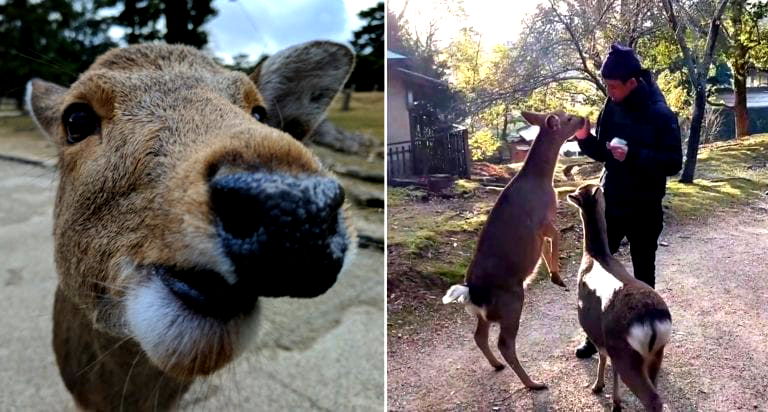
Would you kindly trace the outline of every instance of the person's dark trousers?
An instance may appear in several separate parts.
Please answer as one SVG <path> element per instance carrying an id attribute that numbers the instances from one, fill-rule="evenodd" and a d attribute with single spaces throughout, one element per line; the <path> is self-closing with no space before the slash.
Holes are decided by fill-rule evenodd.
<path id="1" fill-rule="evenodd" d="M 655 287 L 655 255 L 658 245 L 658 239 L 663 228 L 663 215 L 661 204 L 656 205 L 648 205 L 644 207 L 638 207 L 630 213 L 612 213 L 607 209 L 606 214 L 606 220 L 609 249 L 613 255 L 618 251 L 622 239 L 626 237 L 629 242 L 631 258 L 635 277 L 653 288 Z"/>

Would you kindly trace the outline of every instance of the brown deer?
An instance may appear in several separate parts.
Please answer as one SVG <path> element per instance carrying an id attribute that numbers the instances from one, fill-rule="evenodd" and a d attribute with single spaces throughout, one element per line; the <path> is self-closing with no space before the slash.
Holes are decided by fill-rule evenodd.
<path id="1" fill-rule="evenodd" d="M 613 368 L 613 411 L 621 410 L 618 383 L 619 375 L 648 411 L 662 411 L 662 403 L 656 389 L 657 378 L 663 357 L 665 345 L 669 342 L 671 333 L 671 315 L 663 299 L 649 286 L 630 275 L 620 261 L 609 254 L 605 218 L 605 202 L 601 187 L 590 183 L 580 187 L 573 193 L 568 195 L 568 201 L 579 208 L 584 228 L 584 253 L 579 271 L 578 296 L 578 312 L 579 322 L 589 338 L 599 350 L 599 360 L 597 378 L 592 387 L 593 392 L 600 393 L 604 387 L 604 374 L 607 357 L 610 357 Z"/>
<path id="2" fill-rule="evenodd" d="M 480 234 L 475 253 L 465 278 L 465 285 L 453 285 L 443 298 L 443 303 L 457 302 L 466 304 L 469 311 L 477 317 L 477 326 L 474 337 L 477 345 L 495 370 L 502 370 L 504 365 L 495 358 L 488 345 L 488 334 L 491 321 L 501 324 L 498 347 L 503 357 L 512 368 L 525 386 L 531 389 L 545 389 L 545 384 L 534 382 L 527 374 L 517 359 L 515 343 L 523 305 L 526 280 L 531 277 L 541 256 L 549 270 L 551 282 L 561 286 L 565 286 L 559 275 L 559 233 L 555 225 L 557 206 L 557 197 L 553 185 L 553 177 L 560 149 L 564 142 L 583 126 L 585 119 L 559 111 L 549 114 L 522 112 L 523 117 L 531 124 L 539 126 L 540 130 L 521 169 L 500 194 Z"/>
<path id="3" fill-rule="evenodd" d="M 343 188 L 301 142 L 323 119 L 326 108 L 345 82 L 355 61 L 348 47 L 330 42 L 312 42 L 288 48 L 264 60 L 251 76 L 223 68 L 192 47 L 157 43 L 112 50 L 100 57 L 68 88 L 35 79 L 28 84 L 27 106 L 39 125 L 57 146 L 60 179 L 56 198 L 54 228 L 55 261 L 60 281 L 55 295 L 53 344 L 61 376 L 79 408 L 98 411 L 172 409 L 196 377 L 215 373 L 243 351 L 257 326 L 260 297 L 315 297 L 332 287 L 355 242 L 345 217 Z"/>

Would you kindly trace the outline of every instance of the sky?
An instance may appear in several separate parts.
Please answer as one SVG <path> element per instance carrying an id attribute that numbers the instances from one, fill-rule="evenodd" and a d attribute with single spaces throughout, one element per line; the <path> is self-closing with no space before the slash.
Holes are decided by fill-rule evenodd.
<path id="1" fill-rule="evenodd" d="M 213 4 L 219 14 L 205 25 L 209 34 L 208 48 L 218 57 L 229 63 L 232 56 L 242 53 L 249 54 L 252 61 L 264 54 L 272 54 L 284 48 L 306 41 L 320 39 L 333 40 L 347 44 L 352 37 L 352 32 L 362 26 L 363 22 L 356 16 L 360 11 L 375 6 L 378 0 L 258 0 L 215 0 Z"/>
<path id="2" fill-rule="evenodd" d="M 439 47 L 445 47 L 457 35 L 462 27 L 467 25 L 471 26 L 482 35 L 483 47 L 489 49 L 498 44 L 504 44 L 509 41 L 514 41 L 519 35 L 521 27 L 520 23 L 524 16 L 533 12 L 538 4 L 544 0 L 509 0 L 505 1 L 487 0 L 465 0 L 463 5 L 467 16 L 466 21 L 458 21 L 451 14 L 446 4 L 455 3 L 448 0 L 389 0 L 387 4 L 389 9 L 397 14 L 403 9 L 403 5 L 408 1 L 405 16 L 412 28 L 419 31 L 428 26 L 430 20 L 439 22 L 437 37 Z"/>
<path id="3" fill-rule="evenodd" d="M 296 44 L 312 40 L 333 40 L 347 44 L 352 38 L 352 33 L 365 23 L 356 16 L 361 11 L 377 5 L 377 0 L 213 0 L 213 6 L 219 13 L 203 26 L 209 34 L 206 48 L 226 63 L 232 63 L 233 56 L 243 53 L 250 55 L 250 60 L 254 61 L 264 54 L 273 54 L 280 50 Z M 114 38 L 121 38 L 125 29 L 112 27 L 108 33 Z"/>

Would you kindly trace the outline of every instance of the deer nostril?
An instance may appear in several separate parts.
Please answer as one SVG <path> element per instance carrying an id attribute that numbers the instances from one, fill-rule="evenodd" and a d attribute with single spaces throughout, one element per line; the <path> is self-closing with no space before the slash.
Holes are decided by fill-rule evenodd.
<path id="1" fill-rule="evenodd" d="M 343 204 L 345 195 L 341 185 L 334 179 L 316 175 L 295 176 L 278 173 L 254 172 L 243 172 L 215 177 L 210 184 L 211 207 L 217 221 L 217 230 L 224 251 L 233 264 L 239 281 L 257 284 L 260 296 L 288 296 L 307 297 L 316 296 L 328 289 L 334 282 L 341 268 L 347 248 L 347 237 L 343 215 L 340 210 Z"/>
<path id="2" fill-rule="evenodd" d="M 297 177 L 283 174 L 258 172 L 260 173 L 240 173 L 214 178 L 210 185 L 212 209 L 227 234 L 239 239 L 251 238 L 263 229 L 283 228 L 281 231 L 306 229 L 315 230 L 335 222 L 339 210 L 344 201 L 344 191 L 334 179 L 318 176 Z"/>

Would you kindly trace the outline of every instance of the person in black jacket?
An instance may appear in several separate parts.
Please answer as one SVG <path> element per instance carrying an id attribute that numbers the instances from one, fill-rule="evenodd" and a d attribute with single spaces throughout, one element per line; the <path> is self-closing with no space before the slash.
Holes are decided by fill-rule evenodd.
<path id="1" fill-rule="evenodd" d="M 655 255 L 659 237 L 663 227 L 662 199 L 665 194 L 667 177 L 677 174 L 682 166 L 682 153 L 680 133 L 676 115 L 669 109 L 663 96 L 648 70 L 643 69 L 633 49 L 614 43 L 600 71 L 609 96 L 598 118 L 595 135 L 591 135 L 589 123 L 575 134 L 582 152 L 593 159 L 604 163 L 601 185 L 605 194 L 607 231 L 610 253 L 616 253 L 625 236 L 629 242 L 631 258 L 635 277 L 651 286 L 655 287 Z M 576 351 L 576 357 L 587 358 L 597 352 L 588 338 Z"/>

